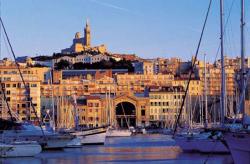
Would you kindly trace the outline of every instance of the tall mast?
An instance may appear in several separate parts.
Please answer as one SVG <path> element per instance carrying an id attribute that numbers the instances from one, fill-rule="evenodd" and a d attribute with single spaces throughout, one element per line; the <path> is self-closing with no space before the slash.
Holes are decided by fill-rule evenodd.
<path id="1" fill-rule="evenodd" d="M 225 108 L 225 96 L 226 98 L 225 93 L 225 74 L 224 57 L 224 0 L 220 0 L 220 27 L 221 39 L 220 37 L 221 43 L 220 42 L 221 46 L 221 124 L 224 125 Z"/>
<path id="2" fill-rule="evenodd" d="M 206 54 L 204 54 L 204 92 L 205 106 L 205 127 L 207 127 L 208 123 L 208 117 L 207 102 L 207 85 L 206 70 Z"/>
<path id="3" fill-rule="evenodd" d="M 54 89 L 53 85 L 52 76 L 51 69 L 50 71 L 50 82 L 51 90 L 51 94 L 52 100 L 51 98 L 52 102 L 52 121 L 53 125 L 52 126 L 54 132 L 55 130 L 55 110 L 54 95 Z"/>
<path id="4" fill-rule="evenodd" d="M 245 74 L 245 35 L 244 37 L 245 33 L 245 12 L 244 14 L 245 7 L 244 9 L 245 3 L 244 5 L 245 1 L 243 0 L 241 0 L 241 89 L 242 99 L 241 110 L 243 114 L 243 122 L 244 124 L 245 107 L 245 76 L 244 78 Z"/>
<path id="5" fill-rule="evenodd" d="M 78 117 L 78 113 L 77 109 L 78 111 L 77 107 L 77 103 L 76 94 L 73 94 L 73 104 L 74 110 L 73 115 L 74 113 L 74 119 L 75 129 L 78 129 L 79 123 Z"/>

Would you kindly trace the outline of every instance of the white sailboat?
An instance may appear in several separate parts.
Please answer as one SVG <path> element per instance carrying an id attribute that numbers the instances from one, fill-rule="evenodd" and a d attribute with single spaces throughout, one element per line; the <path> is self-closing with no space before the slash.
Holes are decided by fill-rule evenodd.
<path id="1" fill-rule="evenodd" d="M 22 142 L 25 141 L 36 141 L 44 148 L 64 148 L 67 144 L 68 142 L 74 138 L 74 136 L 68 135 L 62 135 L 55 133 L 51 133 L 42 129 L 42 126 L 37 114 L 37 112 L 32 101 L 32 99 L 29 94 L 25 94 L 28 101 L 33 111 L 38 122 L 40 127 L 35 126 L 31 124 L 27 124 L 20 122 L 19 123 L 14 120 L 8 102 L 6 101 L 6 97 L 5 92 L 3 88 L 1 88 L 11 119 L 12 119 L 11 123 L 6 120 L 4 120 L 0 119 L 1 124 L 0 125 L 3 123 L 5 124 L 9 124 L 8 128 L 4 127 L 6 126 L 1 126 L 1 142 L 11 143 L 15 143 L 17 140 Z M 7 42 L 11 50 L 11 52 L 15 61 L 15 64 L 20 75 L 21 80 L 23 85 L 26 92 L 29 93 L 30 90 L 28 85 L 25 83 L 22 72 L 18 63 L 17 64 L 16 56 L 13 49 L 8 36 L 3 22 L 1 16 L 0 18 L 0 22 L 7 40 Z"/>
<path id="2" fill-rule="evenodd" d="M 119 129 L 111 127 L 109 127 L 107 131 L 107 137 L 128 137 L 132 135 L 132 132 L 130 130 L 126 129 Z"/>
<path id="3" fill-rule="evenodd" d="M 64 135 L 60 134 L 51 132 L 44 130 L 44 134 L 42 133 L 40 128 L 31 124 L 25 123 L 10 123 L 10 121 L 0 119 L 0 123 L 3 124 L 8 124 L 8 128 L 2 129 L 1 128 L 2 131 L 0 139 L 1 142 L 12 143 L 17 140 L 20 141 L 36 141 L 45 149 L 58 149 L 66 147 L 67 143 L 74 139 L 74 137 L 75 136 L 66 134 Z M 45 139 L 44 137 L 45 134 Z"/>
<path id="4" fill-rule="evenodd" d="M 116 120 L 111 120 L 112 117 L 111 117 L 113 114 L 111 108 L 111 103 L 110 99 L 111 95 L 111 89 L 109 85 L 108 94 L 106 91 L 106 100 L 107 108 L 106 112 L 107 110 L 106 116 L 108 119 L 106 120 L 108 120 L 107 124 L 110 125 L 107 130 L 106 135 L 108 137 L 127 137 L 132 135 L 132 132 L 128 129 L 121 129 L 117 127 L 117 123 Z M 127 121 L 123 107 L 122 105 L 122 107 L 124 116 L 126 120 L 126 124 L 127 122 Z M 127 125 L 129 128 L 128 124 Z"/>
<path id="5" fill-rule="evenodd" d="M 106 137 L 107 127 L 95 127 L 97 128 L 93 128 L 78 130 L 70 134 L 76 135 L 75 136 L 80 139 L 82 145 L 101 145 L 105 144 Z"/>
<path id="6" fill-rule="evenodd" d="M 125 119 L 128 129 L 121 129 L 116 126 L 110 126 L 107 131 L 107 137 L 128 137 L 132 135 L 132 131 L 129 129 L 129 125 L 125 114 L 124 108 L 122 104 L 122 103 L 121 101 L 121 105 L 124 117 L 125 117 Z M 131 129 L 133 129 L 132 127 Z"/>
<path id="7" fill-rule="evenodd" d="M 106 139 L 106 137 L 107 127 L 105 126 L 98 127 L 84 128 L 80 128 L 78 124 L 78 119 L 77 106 L 77 102 L 76 97 L 77 96 L 73 95 L 73 100 L 74 100 L 73 104 L 74 108 L 74 117 L 75 129 L 72 129 L 67 132 L 73 135 L 76 136 L 82 145 L 95 145 L 104 144 Z M 75 146 L 71 144 L 75 142 L 74 141 L 70 143 L 69 142 L 68 146 Z M 76 147 L 78 145 L 77 143 Z M 64 131 L 66 132 L 68 131 Z"/>

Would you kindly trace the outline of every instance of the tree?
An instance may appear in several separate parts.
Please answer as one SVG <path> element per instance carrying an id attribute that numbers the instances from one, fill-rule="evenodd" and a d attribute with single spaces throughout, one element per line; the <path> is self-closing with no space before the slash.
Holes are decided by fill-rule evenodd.
<path id="1" fill-rule="evenodd" d="M 57 71 L 58 70 L 66 69 L 70 68 L 71 64 L 66 60 L 60 60 L 60 62 L 56 63 L 54 67 Z"/>

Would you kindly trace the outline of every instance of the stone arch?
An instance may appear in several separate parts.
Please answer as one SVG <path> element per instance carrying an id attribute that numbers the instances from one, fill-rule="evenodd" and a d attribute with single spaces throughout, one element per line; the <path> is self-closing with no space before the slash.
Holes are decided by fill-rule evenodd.
<path id="1" fill-rule="evenodd" d="M 119 101 L 115 106 L 115 115 L 116 121 L 118 126 L 122 128 L 127 128 L 131 126 L 136 126 L 136 106 L 134 102 L 123 100 L 125 101 Z"/>

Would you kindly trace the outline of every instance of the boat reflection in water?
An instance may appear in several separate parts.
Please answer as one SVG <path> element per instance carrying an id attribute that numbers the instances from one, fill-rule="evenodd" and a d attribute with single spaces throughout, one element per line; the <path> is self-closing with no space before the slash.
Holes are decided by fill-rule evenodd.
<path id="1" fill-rule="evenodd" d="M 1 162 L 12 163 L 20 162 L 27 163 L 68 163 L 106 163 L 123 162 L 130 163 L 135 162 L 142 163 L 146 162 L 155 163 L 203 163 L 206 161 L 209 163 L 232 163 L 231 155 L 216 155 L 212 154 L 208 156 L 206 153 L 206 155 L 197 153 L 195 154 L 191 154 L 183 153 L 179 147 L 175 145 L 175 141 L 171 139 L 171 136 L 152 134 L 150 135 L 137 135 L 129 137 L 115 137 L 107 138 L 105 145 L 85 146 L 81 148 L 68 148 L 61 151 L 45 151 L 33 158 L 4 159 Z"/>

